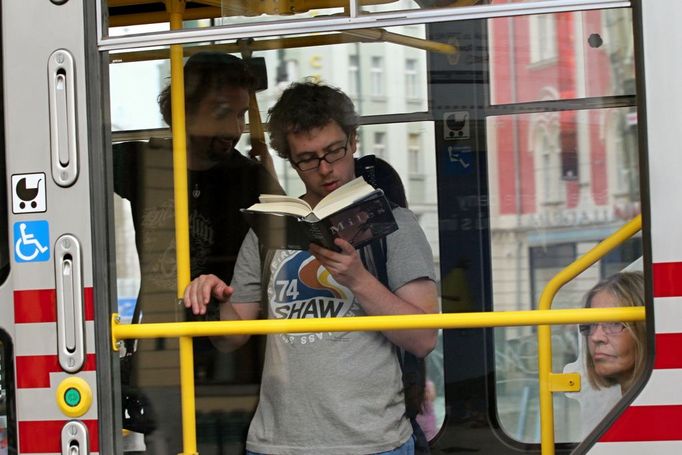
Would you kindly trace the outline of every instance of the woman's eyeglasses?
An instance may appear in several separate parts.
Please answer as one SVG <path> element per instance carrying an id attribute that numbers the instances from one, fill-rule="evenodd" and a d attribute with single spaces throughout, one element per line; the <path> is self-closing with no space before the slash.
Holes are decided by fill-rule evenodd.
<path id="1" fill-rule="evenodd" d="M 609 322 L 605 323 L 583 324 L 579 324 L 579 329 L 580 333 L 587 336 L 592 335 L 596 332 L 598 326 L 602 326 L 601 327 L 603 331 L 606 335 L 615 335 L 620 333 L 624 331 L 627 326 L 624 322 Z"/>
<path id="2" fill-rule="evenodd" d="M 323 160 L 330 164 L 343 158 L 346 154 L 350 137 L 348 137 L 344 145 L 326 152 L 320 157 L 317 156 L 305 159 L 295 162 L 291 161 L 293 165 L 301 171 L 306 172 L 314 170 L 318 168 Z"/>

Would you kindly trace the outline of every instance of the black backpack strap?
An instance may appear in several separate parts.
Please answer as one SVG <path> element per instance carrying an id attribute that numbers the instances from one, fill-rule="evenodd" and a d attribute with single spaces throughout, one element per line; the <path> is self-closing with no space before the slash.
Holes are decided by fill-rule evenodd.
<path id="1" fill-rule="evenodd" d="M 267 248 L 259 242 L 259 250 L 261 265 L 261 304 L 263 309 L 267 307 L 267 291 L 268 285 L 271 275 L 271 264 L 276 250 Z"/>
<path id="2" fill-rule="evenodd" d="M 355 176 L 363 176 L 364 180 L 375 188 L 377 188 L 376 167 L 376 159 L 375 155 L 366 155 L 355 159 Z"/>
<path id="3" fill-rule="evenodd" d="M 424 360 L 405 350 L 397 348 L 397 355 L 401 366 L 403 378 L 403 383 L 405 391 L 406 407 L 406 415 L 412 419 L 420 412 L 424 397 L 425 379 L 425 364 Z M 387 265 L 386 249 L 387 249 L 386 239 L 384 236 L 381 240 L 370 243 L 371 252 L 377 279 L 385 286 L 388 286 Z M 364 263 L 367 264 L 367 259 L 362 250 L 361 255 Z"/>
<path id="4" fill-rule="evenodd" d="M 405 399 L 406 415 L 409 419 L 412 426 L 415 440 L 415 455 L 430 455 L 429 443 L 423 431 L 416 420 L 416 416 L 421 410 L 424 399 L 424 394 L 426 378 L 425 361 L 406 350 L 396 347 L 396 352 L 402 371 L 402 377 Z M 386 237 L 382 237 L 379 241 L 370 242 L 369 246 L 372 254 L 372 259 L 377 279 L 388 288 L 387 259 L 387 246 Z M 365 249 L 361 249 L 360 254 L 364 264 L 368 266 Z"/>

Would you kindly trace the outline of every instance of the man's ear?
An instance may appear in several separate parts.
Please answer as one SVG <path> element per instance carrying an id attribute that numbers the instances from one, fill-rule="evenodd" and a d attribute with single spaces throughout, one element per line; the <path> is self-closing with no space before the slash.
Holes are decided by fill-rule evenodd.
<path id="1" fill-rule="evenodd" d="M 349 145 L 351 149 L 351 154 L 355 154 L 357 150 L 357 144 L 358 136 L 357 131 L 354 131 L 351 135 L 349 141 Z"/>

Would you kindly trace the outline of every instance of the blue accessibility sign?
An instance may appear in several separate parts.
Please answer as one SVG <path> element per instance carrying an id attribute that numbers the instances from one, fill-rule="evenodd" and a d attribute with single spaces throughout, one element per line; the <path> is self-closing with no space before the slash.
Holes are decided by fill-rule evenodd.
<path id="1" fill-rule="evenodd" d="M 467 146 L 461 146 L 447 145 L 440 155 L 445 173 L 448 175 L 469 175 L 474 173 L 474 154 L 472 148 Z"/>
<path id="2" fill-rule="evenodd" d="M 23 221 L 14 223 L 14 249 L 16 262 L 37 262 L 48 261 L 50 257 L 49 225 L 48 221 L 41 220 L 37 221 Z"/>

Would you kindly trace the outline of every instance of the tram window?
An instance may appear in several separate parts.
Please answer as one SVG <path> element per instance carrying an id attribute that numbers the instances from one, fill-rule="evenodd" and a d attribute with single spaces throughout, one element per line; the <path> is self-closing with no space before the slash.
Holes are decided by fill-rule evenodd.
<path id="1" fill-rule="evenodd" d="M 259 52 L 253 56 L 265 58 L 269 78 L 268 89 L 256 93 L 262 120 L 284 86 L 294 78 L 320 80 L 345 90 L 352 87 L 349 76 L 354 75 L 358 93 L 353 99 L 360 114 L 408 114 L 426 110 L 428 95 L 426 84 L 426 51 L 385 43 L 355 43 L 315 47 L 311 36 L 311 46 Z M 237 449 L 257 400 L 261 339 L 253 338 L 254 344 L 242 353 L 212 353 L 201 346 L 195 350 L 198 434 L 203 448 L 218 444 Z M 405 186 L 410 209 L 416 214 L 434 253 L 438 270 L 439 252 L 436 169 L 434 124 L 420 115 L 417 121 L 360 125 L 357 150 L 372 153 L 377 135 L 383 135 L 383 157 L 397 170 Z M 160 122 L 156 97 L 168 81 L 168 61 L 157 60 L 145 63 L 111 63 L 111 109 L 114 140 L 145 139 L 139 150 L 146 154 L 152 136 L 169 137 L 167 127 Z M 159 433 L 168 439 L 170 446 L 178 445 L 179 423 L 170 421 L 179 414 L 179 401 L 173 395 L 177 381 L 177 342 L 173 340 L 142 340 L 138 345 L 138 366 L 134 372 L 134 382 L 150 399 L 159 418 Z M 152 289 L 147 286 L 145 298 L 153 298 L 156 304 L 144 306 L 144 322 L 185 320 L 175 301 L 175 249 L 167 237 L 139 239 L 156 248 L 158 258 Z M 428 377 L 432 384 L 433 411 L 435 423 L 432 434 L 439 429 L 445 418 L 445 405 L 443 375 L 443 353 L 439 348 L 427 360 Z M 172 185 L 171 169 L 167 162 L 150 157 L 145 178 L 152 179 L 142 197 L 160 201 Z M 301 195 L 304 191 L 303 184 L 288 163 L 274 156 L 275 168 L 279 182 L 289 195 Z M 375 102 L 369 99 L 372 57 L 382 57 L 386 68 L 383 72 L 385 97 Z M 116 221 L 122 225 L 117 241 L 128 242 L 128 255 L 120 261 L 135 261 L 127 207 L 123 204 L 117 207 Z M 120 293 L 135 294 L 136 277 L 124 264 L 120 266 L 129 274 L 120 276 Z M 159 222 L 167 217 L 174 218 L 168 204 L 164 213 L 144 213 L 148 222 Z M 210 436 L 216 424 L 232 421 L 230 435 Z M 236 148 L 243 153 L 249 150 L 249 134 L 243 134 Z M 358 63 L 356 72 L 343 71 L 352 57 Z M 412 27 L 408 30 L 411 35 L 424 36 L 424 27 Z M 150 266 L 143 254 L 139 260 L 142 267 Z M 401 28 L 395 28 L 393 32 L 406 32 Z M 190 218 L 190 223 L 202 221 Z M 135 118 L 136 112 L 145 114 Z"/>
<path id="2" fill-rule="evenodd" d="M 109 71 L 110 75 L 111 117 L 113 131 L 142 130 L 168 127 L 164 123 L 160 113 L 157 101 L 158 94 L 165 83 L 169 72 L 169 64 L 167 60 L 152 60 L 148 61 L 112 64 Z M 111 58 L 116 58 L 114 53 Z"/>
<path id="3" fill-rule="evenodd" d="M 630 140 L 634 134 L 627 122 L 629 107 L 489 117 L 487 121 L 488 143 L 489 171 L 495 182 L 490 198 L 491 207 L 493 295 L 495 310 L 526 310 L 536 308 L 544 287 L 557 273 L 639 213 L 638 170 L 636 162 L 636 144 Z M 502 429 L 514 439 L 528 443 L 539 442 L 539 410 L 537 400 L 537 337 L 535 327 L 495 328 L 497 390 L 497 413 Z M 605 276 L 618 271 L 641 256 L 641 238 L 634 237 L 562 288 L 555 298 L 552 308 L 578 308 L 583 306 L 585 293 Z M 581 440 L 580 409 L 577 402 L 563 394 L 554 394 L 555 432 L 558 443 Z M 557 326 L 552 328 L 553 370 L 558 372 L 578 358 L 579 337 L 576 326 Z M 562 140 L 567 134 L 576 135 L 578 161 L 573 178 L 563 178 Z M 625 187 L 614 177 L 622 172 L 632 178 Z M 508 137 L 517 137 L 519 141 L 509 141 Z"/>
<path id="4" fill-rule="evenodd" d="M 578 12 L 498 18 L 488 20 L 489 48 L 494 85 L 491 91 L 491 104 L 503 104 L 576 98 L 622 95 L 634 95 L 635 85 L 634 53 L 631 9 L 612 9 Z M 581 67 L 580 71 L 567 70 L 572 64 Z M 568 36 L 578 36 L 576 40 L 564 38 Z M 505 69 L 513 69 L 505 74 Z"/>
<path id="5" fill-rule="evenodd" d="M 642 257 L 642 238 L 636 237 L 626 241 L 617 248 L 605 256 L 602 260 L 603 265 L 601 278 L 605 278 L 613 274 L 628 268 L 633 268 L 633 270 L 641 270 L 641 267 L 637 266 L 636 262 Z"/>

